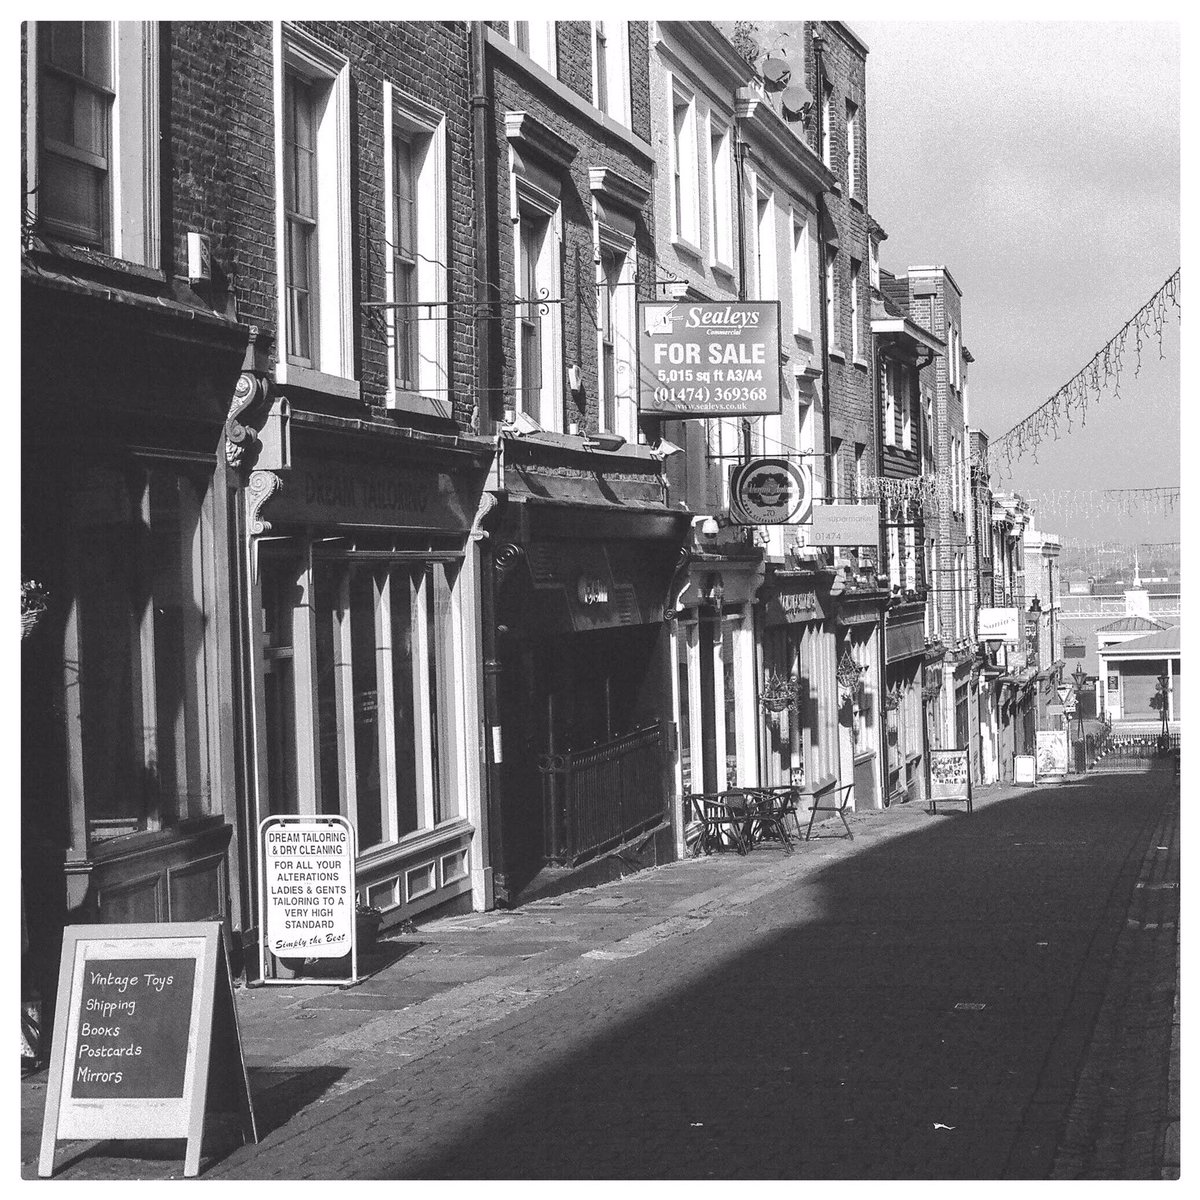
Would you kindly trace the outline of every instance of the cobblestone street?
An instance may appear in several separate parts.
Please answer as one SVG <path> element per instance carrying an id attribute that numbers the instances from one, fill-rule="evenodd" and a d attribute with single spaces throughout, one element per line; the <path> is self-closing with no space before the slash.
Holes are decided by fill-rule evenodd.
<path id="1" fill-rule="evenodd" d="M 684 862 L 517 910 L 442 919 L 396 941 L 404 956 L 356 989 L 240 989 L 237 1000 L 263 1141 L 205 1159 L 209 1178 L 1157 1178 L 1178 1176 L 1178 781 L 1164 771 L 981 793 L 972 816 L 948 808 L 933 816 L 913 805 L 852 818 L 854 839 L 816 838 L 786 858 L 777 847 Z M 181 1147 L 62 1145 L 57 1175 L 68 1178 L 178 1178 Z M 33 1174 L 45 1092 L 45 1073 L 23 1081 L 23 1174 Z"/>

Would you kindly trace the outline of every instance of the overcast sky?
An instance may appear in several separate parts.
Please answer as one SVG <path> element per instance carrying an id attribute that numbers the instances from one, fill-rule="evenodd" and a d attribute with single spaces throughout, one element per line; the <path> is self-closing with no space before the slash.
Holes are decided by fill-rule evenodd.
<path id="1" fill-rule="evenodd" d="M 1092 358 L 1180 264 L 1179 26 L 1168 22 L 849 22 L 868 44 L 869 208 L 889 235 L 881 250 L 882 266 L 898 274 L 912 264 L 945 264 L 962 289 L 964 342 L 976 360 L 970 369 L 970 422 L 996 439 L 1043 402 Z M 1089 410 L 1087 427 L 1023 460 L 999 485 L 1020 490 L 1154 486 L 1179 483 L 1179 322 L 1171 316 L 1162 362 L 1152 346 L 1135 381 L 1130 360 L 1119 400 L 1110 395 Z M 1161 520 L 1111 519 L 1085 530 L 1077 517 L 1064 532 L 1082 537 L 1177 538 L 1179 513 Z"/>

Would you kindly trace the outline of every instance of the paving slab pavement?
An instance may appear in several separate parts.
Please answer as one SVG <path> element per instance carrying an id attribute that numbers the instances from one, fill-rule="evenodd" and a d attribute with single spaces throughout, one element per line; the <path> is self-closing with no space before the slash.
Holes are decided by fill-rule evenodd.
<path id="1" fill-rule="evenodd" d="M 974 819 L 949 809 L 933 818 L 915 804 L 851 817 L 854 840 L 822 837 L 785 856 L 778 847 L 679 862 L 510 911 L 435 919 L 391 941 L 400 958 L 356 989 L 305 986 L 237 989 L 239 1020 L 265 1143 L 224 1153 L 205 1167 L 210 1176 L 339 1177 L 397 1168 L 370 1161 L 395 1107 L 419 1116 L 427 1136 L 420 1166 L 431 1175 L 454 1175 L 454 1116 L 474 1103 L 501 1104 L 528 1094 L 527 1065 L 570 1047 L 583 1058 L 594 1096 L 585 1121 L 571 1123 L 581 1163 L 603 1156 L 629 1115 L 629 1063 L 623 1055 L 599 1055 L 577 1044 L 580 1029 L 600 1027 L 622 1008 L 653 1010 L 657 995 L 691 984 L 713 995 L 714 960 L 756 948 L 765 991 L 804 977 L 805 1007 L 780 1032 L 802 1048 L 786 1062 L 776 1046 L 754 1043 L 747 1055 L 696 1061 L 692 1035 L 660 1020 L 653 1026 L 653 1063 L 635 1090 L 654 1102 L 656 1114 L 642 1124 L 666 1141 L 658 1156 L 676 1175 L 681 1142 L 662 1133 L 664 1103 L 688 1106 L 655 1084 L 664 1063 L 705 1092 L 719 1078 L 791 1079 L 786 1102 L 797 1113 L 829 1106 L 860 1137 L 894 1105 L 895 1073 L 886 1065 L 889 1039 L 902 1039 L 908 1088 L 941 1082 L 947 1062 L 979 1060 L 961 1086 L 943 1089 L 942 1126 L 1002 1111 L 1008 1115 L 1008 1156 L 991 1169 L 1039 1175 L 1073 1169 L 1059 1142 L 1068 1105 L 1076 1123 L 1097 1120 L 1074 1077 L 1110 984 L 1104 937 L 1095 932 L 1087 945 L 1057 933 L 1071 918 L 1061 896 L 996 891 L 987 920 L 1002 926 L 1008 906 L 1044 924 L 1044 938 L 1033 946 L 987 935 L 975 918 L 947 961 L 938 946 L 974 903 L 970 873 L 937 872 L 939 890 L 895 922 L 888 904 L 932 875 L 921 844 L 931 829 L 953 830 L 957 852 L 981 855 L 1007 873 L 1037 872 L 1060 857 L 1094 858 L 1094 829 L 1075 833 L 1069 823 L 1006 822 L 1002 838 L 979 817 L 1011 800 L 1029 806 L 1030 790 L 995 788 L 981 791 Z M 148 1145 L 62 1146 L 58 1174 L 70 1178 L 177 1178 L 181 1157 L 144 1158 Z M 827 1120 L 820 1155 L 781 1156 L 777 1169 L 832 1178 L 864 1166 Z M 985 1070 L 995 1028 L 1078 1010 L 1083 1016 L 1007 1055 L 1004 1066 Z M 846 975 L 847 929 L 828 919 L 828 880 L 835 875 L 873 928 L 854 928 L 857 963 Z M 22 1080 L 22 1171 L 35 1167 L 45 1073 Z M 711 1116 L 704 1145 L 685 1158 L 702 1177 L 731 1167 L 710 1157 L 713 1123 L 734 1138 L 742 1120 L 725 1111 Z M 1112 906 L 1145 870 L 1145 846 L 1118 862 L 1109 852 Z M 911 1146 L 882 1155 L 868 1173 L 920 1171 L 921 1155 Z M 573 1084 L 553 1077 L 539 1089 L 542 1105 L 561 1092 L 563 1113 L 579 1103 Z M 987 1015 L 944 1025 L 947 992 Z M 513 1178 L 564 1169 L 561 1160 L 519 1162 Z M 1056 892 L 1086 891 L 1088 870 L 1055 881 Z M 938 965 L 929 978 L 913 977 L 907 965 L 924 954 Z M 980 990 L 979 983 L 1002 963 L 1010 986 Z M 978 1170 L 980 1159 L 943 1157 L 943 1169 Z M 1106 916 L 1096 928 L 1123 927 L 1125 910 Z M 829 1040 L 815 1035 L 841 1024 L 847 1031 Z M 853 1078 L 853 1095 L 839 1096 L 846 1077 Z M 846 1038 L 858 1043 L 848 1066 Z M 803 939 L 781 936 L 802 925 Z"/>

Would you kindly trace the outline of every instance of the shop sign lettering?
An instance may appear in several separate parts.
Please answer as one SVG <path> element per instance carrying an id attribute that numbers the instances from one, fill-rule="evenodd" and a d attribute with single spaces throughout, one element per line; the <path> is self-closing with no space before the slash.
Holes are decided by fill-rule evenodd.
<path id="1" fill-rule="evenodd" d="M 609 600 L 609 592 L 607 584 L 601 577 L 582 575 L 577 579 L 577 595 L 580 602 L 586 605 L 594 605 L 607 604 Z"/>
<path id="2" fill-rule="evenodd" d="M 774 414 L 781 412 L 779 302 L 720 303 L 639 303 L 639 408 L 644 413 L 677 418 Z"/>
<path id="3" fill-rule="evenodd" d="M 353 840 L 349 829 L 341 824 L 311 823 L 270 824 L 263 832 L 263 886 L 268 950 L 274 955 L 286 957 L 340 957 L 350 953 L 355 916 Z"/>

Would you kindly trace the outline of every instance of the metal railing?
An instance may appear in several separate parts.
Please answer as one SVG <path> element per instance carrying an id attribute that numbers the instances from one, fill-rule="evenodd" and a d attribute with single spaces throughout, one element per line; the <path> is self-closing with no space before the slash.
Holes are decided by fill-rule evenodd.
<path id="1" fill-rule="evenodd" d="M 1106 726 L 1095 739 L 1089 734 L 1082 743 L 1075 741 L 1076 762 L 1082 745 L 1088 770 L 1129 773 L 1150 770 L 1171 764 L 1181 752 L 1181 735 L 1177 732 L 1169 732 L 1165 737 L 1160 733 L 1124 732 Z"/>
<path id="2" fill-rule="evenodd" d="M 543 756 L 539 764 L 543 781 L 543 801 L 545 806 L 546 856 L 551 863 L 572 866 L 659 823 L 668 814 L 669 784 L 666 766 L 667 738 L 665 723 L 659 723 L 582 750 Z"/>

